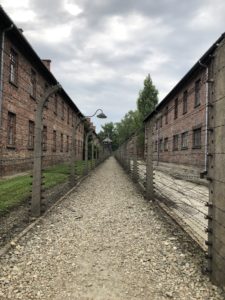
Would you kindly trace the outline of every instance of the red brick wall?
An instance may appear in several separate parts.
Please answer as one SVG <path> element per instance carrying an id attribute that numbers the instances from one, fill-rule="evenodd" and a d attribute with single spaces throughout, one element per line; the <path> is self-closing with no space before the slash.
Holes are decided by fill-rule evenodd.
<path id="1" fill-rule="evenodd" d="M 206 109 L 206 71 L 203 69 L 191 79 L 170 99 L 159 109 L 157 115 L 154 115 L 154 123 L 157 117 L 158 115 L 158 127 L 154 124 L 153 137 L 153 146 L 154 154 L 153 156 L 155 161 L 173 163 L 192 166 L 204 169 L 205 137 L 206 128 L 205 127 L 206 123 L 205 119 Z M 193 149 L 193 129 L 201 125 L 201 148 L 197 149 Z M 201 80 L 200 89 L 200 105 L 195 108 L 195 82 L 199 79 Z M 188 131 L 188 149 L 182 149 L 181 144 L 181 133 Z M 188 92 L 188 100 L 187 113 L 183 114 L 183 93 L 186 89 Z M 178 150 L 173 150 L 173 136 L 177 134 L 179 135 L 178 142 Z M 163 142 L 163 147 L 162 151 L 155 151 L 155 142 L 159 143 L 161 139 Z M 177 118 L 174 119 L 175 101 L 178 97 L 178 105 Z M 165 151 L 164 146 L 164 142 L 165 138 L 168 138 L 168 151 Z M 166 116 L 165 118 L 166 107 L 168 107 L 168 122 L 166 125 Z M 162 128 L 160 122 L 160 116 L 162 116 Z M 145 123 L 146 129 L 150 120 Z"/>
<path id="2" fill-rule="evenodd" d="M 18 49 L 10 40 L 6 38 L 5 43 L 4 62 L 3 85 L 2 121 L 0 145 L 0 151 L 2 166 L 0 175 L 4 175 L 23 171 L 31 168 L 32 162 L 33 150 L 28 149 L 28 128 L 29 120 L 34 121 L 35 112 L 37 104 L 37 99 L 39 99 L 46 89 L 46 85 L 50 85 L 47 81 Z M 43 123 L 47 128 L 47 149 L 44 153 L 46 164 L 54 164 L 58 162 L 69 160 L 70 154 L 67 150 L 67 136 L 69 136 L 69 152 L 71 147 L 72 123 L 72 114 L 74 114 L 74 122 L 76 118 L 74 109 L 59 93 L 58 98 L 58 107 L 57 114 L 55 114 L 55 107 L 54 96 L 49 97 L 48 105 L 44 110 Z M 10 60 L 9 55 L 12 46 L 18 54 L 18 82 L 17 87 L 9 82 L 9 64 Z M 7 134 L 8 112 L 16 113 L 16 136 L 15 147 L 8 147 L 7 142 Z M 84 128 L 81 123 L 76 135 L 77 144 L 76 159 L 83 159 L 83 144 Z M 37 81 L 37 87 L 36 100 L 30 96 L 30 78 L 31 68 L 36 71 Z M 56 152 L 53 151 L 53 130 L 56 130 L 57 141 Z M 63 151 L 60 150 L 61 134 L 63 134 Z M 64 104 L 64 119 L 62 115 L 62 100 Z M 69 120 L 68 117 L 68 108 L 69 110 Z"/>

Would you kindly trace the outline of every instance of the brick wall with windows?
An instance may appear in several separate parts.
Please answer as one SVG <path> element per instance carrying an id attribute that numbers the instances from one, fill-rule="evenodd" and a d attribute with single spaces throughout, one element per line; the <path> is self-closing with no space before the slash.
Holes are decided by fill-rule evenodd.
<path id="1" fill-rule="evenodd" d="M 28 170 L 32 167 L 34 143 L 34 129 L 35 113 L 38 99 L 43 95 L 47 88 L 53 84 L 47 69 L 43 71 L 41 68 L 41 60 L 37 63 L 32 60 L 20 44 L 16 44 L 10 34 L 6 34 L 4 51 L 3 82 L 2 115 L 2 124 L 0 140 L 0 153 L 2 162 L 0 176 Z M 74 125 L 71 118 L 81 120 L 76 114 L 80 113 L 73 103 L 64 96 L 63 92 L 60 92 L 55 95 L 50 96 L 47 104 L 44 109 L 43 118 L 44 127 L 42 132 L 44 133 L 42 141 L 43 143 L 44 157 L 46 157 L 46 164 L 54 164 L 63 161 L 69 161 L 70 156 L 72 128 Z M 76 139 L 80 139 L 80 150 L 75 159 L 83 159 L 84 127 L 82 123 L 76 133 Z M 63 135 L 63 144 L 61 148 L 61 132 Z"/>
<path id="2" fill-rule="evenodd" d="M 153 129 L 154 159 L 155 161 L 185 165 L 194 166 L 200 169 L 204 169 L 205 131 L 206 105 L 206 73 L 204 68 L 202 68 L 185 82 L 183 84 L 172 96 L 168 98 L 164 105 L 162 103 L 159 109 L 157 107 L 157 114 L 154 115 L 154 120 L 155 124 Z M 148 127 L 148 123 L 153 120 L 150 118 L 145 123 L 147 129 Z M 161 145 L 162 139 L 164 144 L 163 151 Z M 158 150 L 157 145 L 159 145 L 159 153 Z"/>

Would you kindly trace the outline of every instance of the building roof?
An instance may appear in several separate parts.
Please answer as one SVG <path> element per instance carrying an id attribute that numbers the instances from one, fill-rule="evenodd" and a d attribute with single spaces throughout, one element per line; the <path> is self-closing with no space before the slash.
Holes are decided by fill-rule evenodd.
<path id="1" fill-rule="evenodd" d="M 176 94 L 178 90 L 182 88 L 186 81 L 203 68 L 204 68 L 204 65 L 208 65 L 213 53 L 218 46 L 220 42 L 224 39 L 225 35 L 225 33 L 223 33 L 215 42 L 203 55 L 195 64 L 184 76 L 175 86 L 165 97 L 156 107 L 155 110 L 146 116 L 143 122 L 147 122 L 153 115 L 157 113 L 159 109 L 160 109 Z"/>
<path id="2" fill-rule="evenodd" d="M 13 42 L 23 54 L 25 54 L 27 58 L 48 81 L 49 84 L 55 85 L 59 82 L 57 80 L 54 76 L 48 69 L 44 64 L 41 59 L 32 47 L 21 31 L 15 24 L 7 14 L 4 10 L 2 6 L 0 4 L 0 31 L 3 31 L 10 28 L 10 30 L 7 30 L 7 35 Z M 77 113 L 79 116 L 84 117 L 84 116 L 69 96 L 66 91 L 62 88 L 59 93 L 63 96 L 70 105 Z"/>

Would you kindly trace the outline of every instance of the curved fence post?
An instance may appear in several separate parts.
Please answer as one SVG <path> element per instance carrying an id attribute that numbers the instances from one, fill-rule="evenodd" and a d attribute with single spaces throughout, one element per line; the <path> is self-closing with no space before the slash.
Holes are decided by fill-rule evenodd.
<path id="1" fill-rule="evenodd" d="M 41 210 L 41 197 L 42 175 L 42 137 L 43 117 L 42 119 L 44 106 L 49 97 L 60 89 L 62 87 L 58 84 L 49 88 L 48 88 L 44 95 L 42 97 L 37 104 L 37 107 L 35 116 L 34 149 L 34 153 L 33 176 L 32 189 L 31 208 L 31 212 L 32 216 L 36 217 L 40 216 Z"/>

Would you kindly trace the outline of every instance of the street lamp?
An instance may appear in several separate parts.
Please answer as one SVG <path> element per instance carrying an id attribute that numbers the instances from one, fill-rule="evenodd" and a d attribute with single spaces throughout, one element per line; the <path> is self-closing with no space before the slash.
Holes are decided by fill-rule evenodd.
<path id="1" fill-rule="evenodd" d="M 74 169 L 75 163 L 75 140 L 76 132 L 80 124 L 84 121 L 95 116 L 99 111 L 100 113 L 95 117 L 102 119 L 108 118 L 107 117 L 104 113 L 102 109 L 97 109 L 94 114 L 90 116 L 86 116 L 82 117 L 78 123 L 73 127 L 72 134 L 72 141 L 71 158 L 71 167 L 70 178 L 72 185 L 75 179 L 75 167 Z M 87 135 L 89 136 L 92 131 L 94 130 L 90 130 Z M 85 142 L 85 148 L 86 146 L 86 140 Z M 86 149 L 85 150 L 86 152 Z"/>
<path id="2" fill-rule="evenodd" d="M 108 118 L 107 117 L 104 113 L 102 109 L 97 109 L 95 113 L 91 116 L 88 116 L 84 117 L 85 119 L 90 118 L 96 115 L 99 110 L 101 112 L 95 117 L 102 119 Z"/>

